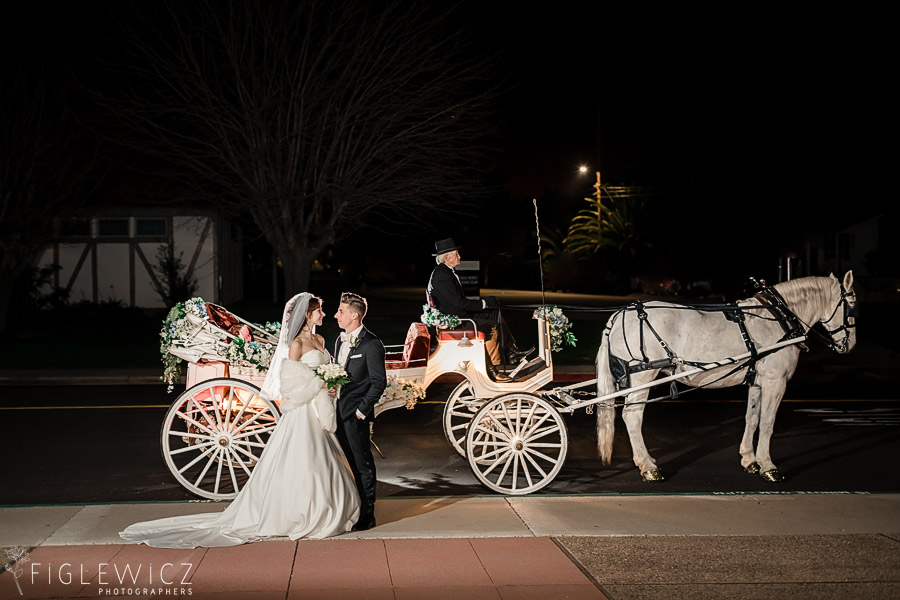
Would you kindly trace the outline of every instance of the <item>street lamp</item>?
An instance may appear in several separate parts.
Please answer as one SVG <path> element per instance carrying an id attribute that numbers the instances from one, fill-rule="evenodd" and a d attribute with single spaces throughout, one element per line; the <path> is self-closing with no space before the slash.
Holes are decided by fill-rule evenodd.
<path id="1" fill-rule="evenodd" d="M 595 188 L 595 194 L 597 201 L 597 212 L 598 226 L 600 225 L 602 218 L 601 208 L 602 204 L 601 191 L 601 175 L 599 169 L 596 172 L 596 182 L 593 187 Z M 585 165 L 580 165 L 578 168 L 579 173 L 584 174 L 588 173 L 588 167 Z"/>

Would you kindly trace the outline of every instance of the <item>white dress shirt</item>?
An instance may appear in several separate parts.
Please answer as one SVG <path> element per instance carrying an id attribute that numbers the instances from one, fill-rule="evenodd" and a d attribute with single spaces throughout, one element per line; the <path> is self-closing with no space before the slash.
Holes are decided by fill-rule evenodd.
<path id="1" fill-rule="evenodd" d="M 346 368 L 347 363 L 352 349 L 350 343 L 346 342 L 342 342 L 341 346 L 338 353 L 337 362 Z M 356 329 L 348 334 L 358 339 L 363 328 L 362 324 Z M 366 417 L 357 409 L 356 414 L 359 419 L 363 419 Z M 340 396 L 340 390 L 338 390 L 338 399 Z"/>

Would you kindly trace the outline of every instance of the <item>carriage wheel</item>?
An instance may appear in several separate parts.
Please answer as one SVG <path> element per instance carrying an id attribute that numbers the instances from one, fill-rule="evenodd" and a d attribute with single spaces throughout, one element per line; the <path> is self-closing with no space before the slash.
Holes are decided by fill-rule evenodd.
<path id="1" fill-rule="evenodd" d="M 485 486 L 499 493 L 518 495 L 539 491 L 553 480 L 563 465 L 567 450 L 567 430 L 561 414 L 547 401 L 536 395 L 524 393 L 510 393 L 491 399 L 475 414 L 467 433 L 467 458 L 474 474 Z"/>
<path id="2" fill-rule="evenodd" d="M 200 383 L 181 394 L 168 410 L 161 432 L 161 444 L 163 456 L 170 471 L 185 488 L 199 496 L 211 499 L 233 499 L 248 479 L 276 425 L 279 415 L 278 408 L 272 403 L 258 396 L 260 390 L 253 385 L 237 379 L 219 378 Z"/>
<path id="3" fill-rule="evenodd" d="M 466 432 L 473 416 L 484 403 L 485 399 L 479 399 L 474 396 L 472 384 L 468 380 L 464 380 L 455 388 L 448 398 L 443 411 L 443 427 L 446 439 L 459 455 L 465 457 Z"/>

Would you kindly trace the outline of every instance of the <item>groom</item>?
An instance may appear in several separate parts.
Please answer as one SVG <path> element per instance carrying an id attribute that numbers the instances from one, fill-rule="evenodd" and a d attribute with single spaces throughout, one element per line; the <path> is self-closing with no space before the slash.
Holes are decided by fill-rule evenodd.
<path id="1" fill-rule="evenodd" d="M 351 382 L 340 388 L 337 402 L 338 424 L 336 434 L 353 472 L 361 502 L 360 520 L 353 526 L 353 531 L 369 530 L 375 526 L 376 474 L 374 459 L 370 447 L 369 423 L 374 420 L 374 408 L 386 387 L 385 352 L 382 342 L 363 326 L 362 321 L 367 311 L 366 299 L 354 293 L 343 293 L 335 317 L 342 332 L 335 346 L 336 361 L 345 367 Z"/>

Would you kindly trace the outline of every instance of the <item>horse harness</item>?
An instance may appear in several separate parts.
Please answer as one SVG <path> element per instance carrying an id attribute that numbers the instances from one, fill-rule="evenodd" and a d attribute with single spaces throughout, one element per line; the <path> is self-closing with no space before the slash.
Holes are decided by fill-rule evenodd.
<path id="1" fill-rule="evenodd" d="M 802 321 L 791 311 L 783 297 L 774 287 L 766 287 L 764 279 L 760 282 L 753 281 L 759 291 L 754 297 L 762 306 L 740 307 L 734 303 L 705 308 L 721 311 L 726 319 L 737 324 L 743 341 L 751 356 L 746 363 L 739 365 L 707 386 L 746 368 L 744 383 L 751 386 L 756 382 L 756 363 L 764 357 L 781 349 L 780 347 L 760 354 L 746 327 L 745 318 L 747 310 L 765 308 L 785 331 L 779 343 L 805 335 Z M 640 323 L 639 335 L 641 359 L 635 364 L 609 352 L 609 364 L 618 391 L 630 387 L 630 378 L 633 373 L 657 369 L 668 375 L 673 375 L 676 367 L 683 364 L 701 368 L 707 364 L 683 359 L 675 355 L 650 322 L 644 303 L 638 300 L 618 312 L 635 311 Z M 850 329 L 857 327 L 848 320 L 858 316 L 858 308 L 846 299 L 854 293 L 847 291 L 841 282 L 841 297 L 826 323 L 830 323 L 835 317 L 839 308 L 844 307 L 843 324 L 834 330 L 825 329 L 831 337 L 827 339 L 807 325 L 807 329 L 817 334 L 833 350 L 843 352 L 849 341 Z M 646 354 L 645 337 L 645 327 L 653 335 L 668 357 L 651 361 Z M 678 398 L 678 391 L 675 381 L 671 381 L 669 398 Z M 844 338 L 837 344 L 832 337 L 841 331 L 845 332 Z M 611 318 L 604 336 L 610 332 L 618 313 Z M 625 338 L 625 345 L 632 357 L 632 361 L 636 359 Z M 808 351 L 808 347 L 802 343 L 797 343 L 801 350 Z"/>

